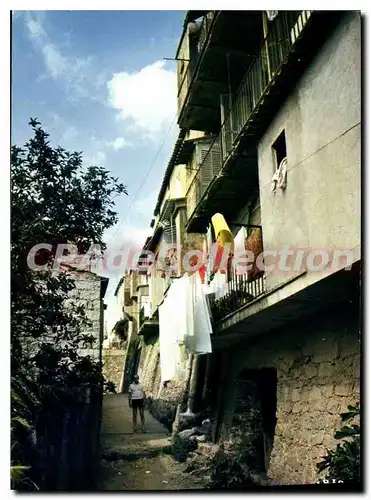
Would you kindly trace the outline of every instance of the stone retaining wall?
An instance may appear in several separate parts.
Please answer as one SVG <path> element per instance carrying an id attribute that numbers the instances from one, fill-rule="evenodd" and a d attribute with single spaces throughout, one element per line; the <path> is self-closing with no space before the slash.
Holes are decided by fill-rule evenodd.
<path id="1" fill-rule="evenodd" d="M 145 388 L 149 403 L 149 409 L 152 415 L 170 430 L 173 422 L 178 404 L 182 402 L 186 383 L 186 373 L 185 369 L 186 361 L 185 357 L 177 376 L 168 383 L 166 387 L 161 387 L 160 349 L 159 339 L 158 335 L 147 339 L 142 339 L 140 345 L 141 353 L 138 372 L 141 382 Z"/>
<path id="2" fill-rule="evenodd" d="M 102 354 L 103 370 L 103 374 L 106 380 L 113 382 L 115 385 L 116 391 L 119 392 L 120 390 L 120 386 L 124 368 L 125 356 L 126 351 L 122 349 L 104 348 Z"/>
<path id="3" fill-rule="evenodd" d="M 245 343 L 245 352 L 239 344 L 240 358 L 240 370 L 268 367 L 275 367 L 277 371 L 277 403 L 275 437 L 269 467 L 269 477 L 274 481 L 285 484 L 315 483 L 318 478 L 316 464 L 326 452 L 326 448 L 335 449 L 337 442 L 333 437 L 334 430 L 340 426 L 339 414 L 347 410 L 347 405 L 355 403 L 359 398 L 360 370 L 360 342 L 358 309 L 350 307 L 329 311 L 255 340 Z"/>

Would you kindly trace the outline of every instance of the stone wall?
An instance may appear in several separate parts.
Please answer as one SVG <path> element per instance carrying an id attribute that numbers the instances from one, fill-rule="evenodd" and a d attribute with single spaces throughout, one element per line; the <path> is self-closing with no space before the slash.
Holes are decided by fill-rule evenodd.
<path id="1" fill-rule="evenodd" d="M 281 484 L 302 484 L 315 483 L 318 478 L 316 464 L 326 452 L 327 448 L 334 449 L 337 443 L 333 436 L 334 430 L 340 426 L 339 414 L 347 409 L 347 405 L 352 404 L 359 400 L 360 364 L 359 309 L 350 304 L 338 310 L 329 310 L 325 313 L 288 326 L 283 329 L 239 345 L 234 357 L 241 370 L 271 367 L 277 369 L 277 402 L 275 436 L 268 471 L 270 479 Z"/>
<path id="2" fill-rule="evenodd" d="M 120 391 L 121 382 L 124 368 L 125 356 L 126 350 L 121 349 L 106 348 L 108 349 L 103 349 L 102 355 L 103 369 L 103 374 L 107 381 L 110 381 L 114 383 L 117 392 L 121 392 Z"/>
<path id="3" fill-rule="evenodd" d="M 147 395 L 149 402 L 149 409 L 152 415 L 170 429 L 174 420 L 177 406 L 182 402 L 186 384 L 186 357 L 185 355 L 181 366 L 177 375 L 174 379 L 167 383 L 166 387 L 161 386 L 160 347 L 159 338 L 157 334 L 149 338 L 141 339 L 140 348 L 141 349 L 138 373 Z"/>

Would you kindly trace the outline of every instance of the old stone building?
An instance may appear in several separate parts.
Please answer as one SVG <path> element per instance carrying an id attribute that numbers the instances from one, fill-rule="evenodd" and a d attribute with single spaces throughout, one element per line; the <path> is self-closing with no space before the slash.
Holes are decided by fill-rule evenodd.
<path id="1" fill-rule="evenodd" d="M 108 284 L 108 279 L 100 276 L 88 270 L 80 269 L 72 264 L 64 264 L 63 266 L 68 273 L 68 276 L 74 280 L 75 287 L 70 293 L 69 300 L 75 304 L 83 307 L 87 318 L 91 324 L 83 329 L 84 334 L 93 336 L 95 340 L 91 348 L 80 349 L 81 355 L 89 355 L 97 361 L 102 362 L 102 351 L 104 332 L 104 309 L 105 311 L 104 298 Z"/>
<path id="2" fill-rule="evenodd" d="M 359 12 L 313 11 L 243 11 L 188 11 L 178 49 L 178 122 L 180 130 L 156 204 L 151 234 L 142 250 L 159 254 L 162 242 L 175 244 L 179 253 L 174 274 L 159 272 L 154 263 L 148 267 L 147 314 L 131 318 L 137 336 L 126 361 L 140 376 L 150 397 L 152 413 L 170 425 L 178 410 L 208 416 L 212 423 L 212 442 L 239 444 L 242 428 L 247 430 L 255 462 L 248 464 L 277 484 L 311 484 L 318 479 L 316 464 L 329 448 L 335 448 L 334 431 L 340 424 L 339 414 L 360 398 L 360 149 L 361 21 Z M 214 271 L 207 265 L 204 271 L 213 330 L 211 335 L 212 353 L 198 355 L 181 350 L 175 375 L 163 385 L 161 375 L 159 306 L 165 301 L 176 279 L 186 271 L 180 257 L 184 249 L 207 250 L 215 239 L 222 247 L 227 240 L 253 254 L 253 266 L 240 273 L 232 265 L 216 279 Z"/>

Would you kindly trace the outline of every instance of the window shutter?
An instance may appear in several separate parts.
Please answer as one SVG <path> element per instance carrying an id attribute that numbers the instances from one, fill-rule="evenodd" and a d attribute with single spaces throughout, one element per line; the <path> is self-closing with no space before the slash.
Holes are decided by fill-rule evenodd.
<path id="1" fill-rule="evenodd" d="M 202 196 L 215 176 L 218 174 L 221 168 L 221 157 L 219 143 L 216 141 L 209 152 L 210 144 L 205 145 L 201 148 L 200 157 L 201 164 L 200 181 L 200 195 Z"/>
<path id="2" fill-rule="evenodd" d="M 163 238 L 166 244 L 176 243 L 176 225 L 174 224 L 168 224 L 164 229 L 163 234 Z"/>

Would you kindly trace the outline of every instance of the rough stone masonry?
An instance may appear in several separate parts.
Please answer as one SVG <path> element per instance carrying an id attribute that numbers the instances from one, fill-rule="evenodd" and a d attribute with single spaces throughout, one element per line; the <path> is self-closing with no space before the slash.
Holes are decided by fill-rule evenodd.
<path id="1" fill-rule="evenodd" d="M 335 449 L 337 442 L 333 437 L 335 429 L 341 427 L 340 413 L 347 410 L 347 406 L 359 400 L 360 390 L 360 342 L 358 308 L 349 306 L 340 310 L 332 310 L 288 326 L 283 329 L 245 344 L 245 351 L 240 344 L 235 353 L 240 350 L 240 369 L 251 368 L 274 367 L 277 371 L 277 396 L 276 423 L 274 441 L 268 472 L 270 479 L 281 484 L 303 484 L 314 483 L 319 479 L 316 465 L 326 453 L 326 449 Z"/>

